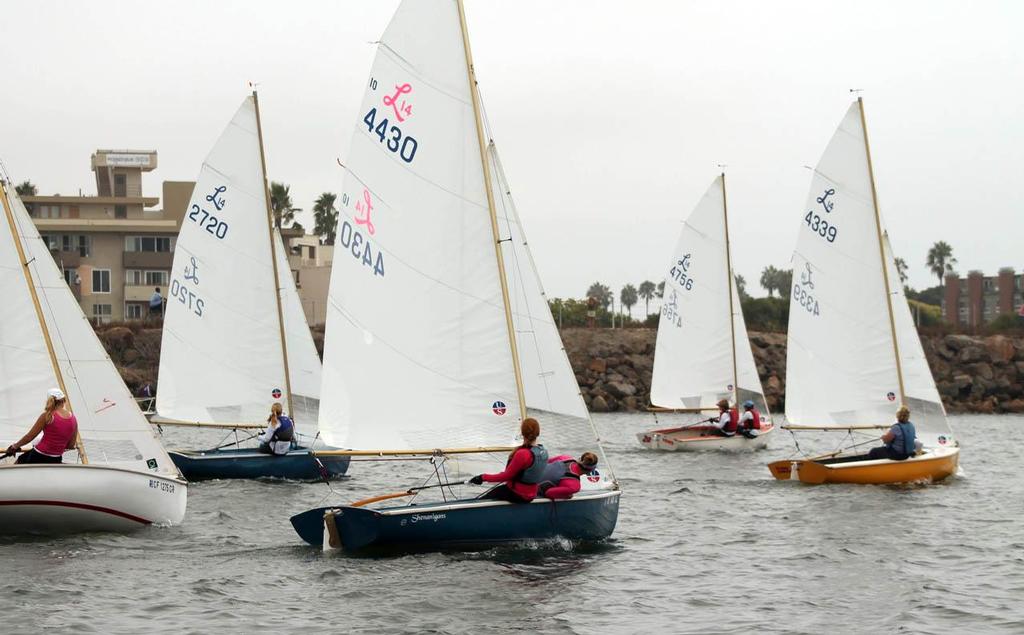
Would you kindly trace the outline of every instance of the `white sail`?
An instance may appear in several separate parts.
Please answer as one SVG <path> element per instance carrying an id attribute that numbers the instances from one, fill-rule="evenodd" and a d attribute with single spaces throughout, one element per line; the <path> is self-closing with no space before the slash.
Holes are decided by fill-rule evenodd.
<path id="1" fill-rule="evenodd" d="M 321 362 L 314 343 L 288 262 L 284 244 L 279 231 L 275 231 L 276 246 L 275 251 L 278 263 L 278 273 L 280 284 L 280 293 L 288 358 L 288 369 L 290 374 L 293 406 L 293 416 L 296 421 L 306 423 L 310 428 L 317 423 L 322 375 Z"/>
<path id="2" fill-rule="evenodd" d="M 786 415 L 791 424 L 826 427 L 841 427 L 853 425 L 884 425 L 893 422 L 900 397 L 896 358 L 886 296 L 865 139 L 859 101 L 849 109 L 815 169 L 806 205 L 800 210 L 801 225 L 794 257 L 788 335 Z"/>
<path id="3" fill-rule="evenodd" d="M 287 402 L 282 346 L 275 293 L 272 255 L 254 100 L 247 97 L 205 160 L 200 173 L 177 240 L 164 322 L 157 402 L 159 416 L 176 420 L 221 423 L 262 422 L 272 401 Z"/>
<path id="4" fill-rule="evenodd" d="M 343 447 L 390 450 L 508 445 L 516 433 L 520 413 L 469 81 L 457 5 L 453 0 L 403 1 L 381 39 L 355 127 L 342 194 L 328 306 L 320 428 L 326 442 Z"/>
<path id="5" fill-rule="evenodd" d="M 68 399 L 79 425 L 79 433 L 89 462 L 177 476 L 178 471 L 153 432 L 95 334 L 17 195 L 10 191 L 7 198 L 19 233 L 41 309 L 49 333 Z M 19 439 L 32 425 L 44 406 L 47 389 L 59 386 L 6 220 L 0 238 L 0 287 L 4 294 L 4 314 L 0 326 L 0 437 L 4 446 Z"/>
<path id="6" fill-rule="evenodd" d="M 525 396 L 529 408 L 588 420 L 589 415 L 548 303 L 495 145 L 491 142 L 488 149 L 500 235 L 508 240 L 503 250 L 510 302 L 516 334 Z M 545 434 L 548 440 L 557 435 Z"/>
<path id="7" fill-rule="evenodd" d="M 895 325 L 904 381 L 905 403 L 911 411 L 911 420 L 915 425 L 918 437 L 926 447 L 953 446 L 954 440 L 952 432 L 917 330 L 915 326 L 898 272 L 887 233 L 884 238 Z"/>
<path id="8" fill-rule="evenodd" d="M 720 175 L 714 181 L 684 224 L 666 272 L 662 311 L 659 319 L 651 391 L 651 404 L 669 408 L 713 408 L 719 399 L 753 400 L 761 412 L 768 412 L 750 346 L 735 284 L 728 282 L 731 269 L 727 254 L 723 183 Z M 735 340 L 736 374 L 733 367 L 733 336 Z M 734 383 L 738 378 L 738 389 L 734 393 Z"/>

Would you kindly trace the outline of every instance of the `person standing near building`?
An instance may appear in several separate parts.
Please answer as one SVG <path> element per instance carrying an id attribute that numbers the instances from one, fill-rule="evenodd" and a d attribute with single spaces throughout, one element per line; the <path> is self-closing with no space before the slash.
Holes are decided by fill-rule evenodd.
<path id="1" fill-rule="evenodd" d="M 160 292 L 160 288 L 155 286 L 155 290 L 149 301 L 149 313 L 151 317 L 157 318 L 161 317 L 162 313 L 164 299 Z"/>

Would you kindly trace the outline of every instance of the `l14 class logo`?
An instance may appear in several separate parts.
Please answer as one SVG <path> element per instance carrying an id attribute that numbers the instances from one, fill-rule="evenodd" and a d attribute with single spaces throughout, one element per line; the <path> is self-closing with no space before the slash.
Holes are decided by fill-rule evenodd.
<path id="1" fill-rule="evenodd" d="M 278 388 L 276 388 L 272 390 L 271 394 L 274 399 L 280 399 L 282 395 L 282 391 Z"/>
<path id="2" fill-rule="evenodd" d="M 502 401 L 499 400 L 492 403 L 492 411 L 495 415 L 499 416 L 503 416 L 506 412 L 507 408 L 506 404 Z"/>
<path id="3" fill-rule="evenodd" d="M 891 391 L 887 393 L 887 398 L 890 402 L 895 401 L 896 396 L 894 392 Z"/>

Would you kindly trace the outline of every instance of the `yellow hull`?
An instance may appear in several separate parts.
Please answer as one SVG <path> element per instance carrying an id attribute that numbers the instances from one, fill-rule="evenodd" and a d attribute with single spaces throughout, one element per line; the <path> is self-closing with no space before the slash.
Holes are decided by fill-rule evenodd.
<path id="1" fill-rule="evenodd" d="M 857 461 L 831 464 L 808 460 L 778 461 L 770 464 L 769 468 L 777 480 L 797 480 L 811 484 L 836 483 L 867 484 L 891 484 L 924 481 L 939 481 L 955 473 L 958 465 L 959 448 L 937 448 L 926 453 L 903 461 L 896 461 L 885 459 Z"/>

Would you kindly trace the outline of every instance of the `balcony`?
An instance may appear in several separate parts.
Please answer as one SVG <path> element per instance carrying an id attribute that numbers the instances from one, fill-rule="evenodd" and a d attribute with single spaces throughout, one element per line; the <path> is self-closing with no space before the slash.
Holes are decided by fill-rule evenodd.
<path id="1" fill-rule="evenodd" d="M 51 250 L 50 254 L 54 257 L 54 262 L 60 267 L 65 269 L 70 268 L 78 268 L 81 263 L 81 258 L 80 254 L 77 250 L 73 251 L 69 251 Z"/>
<path id="2" fill-rule="evenodd" d="M 126 251 L 123 255 L 123 265 L 125 268 L 146 269 L 163 269 L 170 270 L 173 262 L 173 252 L 132 252 Z"/>
<path id="3" fill-rule="evenodd" d="M 166 294 L 166 289 L 163 288 L 164 285 L 125 285 L 124 290 L 124 302 L 141 302 L 148 303 L 154 291 L 154 287 L 161 287 Z"/>

